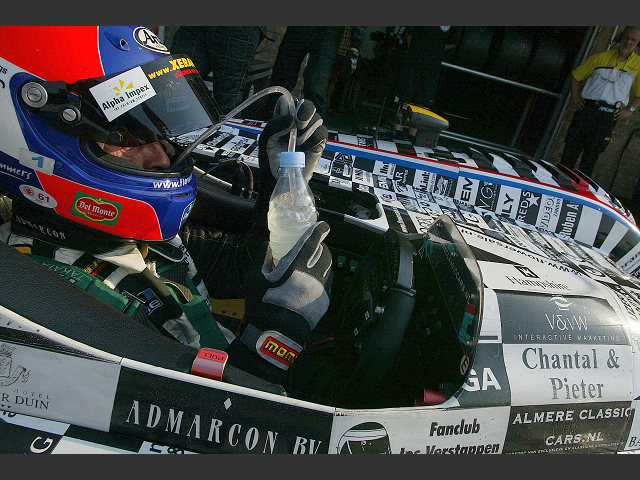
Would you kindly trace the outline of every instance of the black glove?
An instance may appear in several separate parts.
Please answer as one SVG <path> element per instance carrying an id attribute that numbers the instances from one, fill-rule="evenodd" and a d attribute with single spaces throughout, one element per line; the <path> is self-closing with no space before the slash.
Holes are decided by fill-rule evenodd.
<path id="1" fill-rule="evenodd" d="M 329 294 L 332 276 L 331 269 L 332 258 L 329 249 L 322 242 L 329 233 L 329 225 L 321 220 L 309 228 L 289 253 L 282 258 L 275 269 L 271 270 L 271 257 L 268 248 L 262 264 L 256 263 L 248 275 L 245 284 L 245 320 L 247 326 L 242 334 L 232 342 L 228 349 L 230 364 L 271 382 L 284 385 L 290 365 L 305 347 L 311 332 L 326 312 L 329 305 Z"/>
<path id="2" fill-rule="evenodd" d="M 343 72 L 346 76 L 350 76 L 356 71 L 358 62 L 359 54 L 358 50 L 352 48 L 346 53 L 345 60 Z"/>
<path id="3" fill-rule="evenodd" d="M 265 126 L 258 140 L 259 149 L 258 156 L 262 180 L 257 187 L 258 197 L 254 211 L 254 224 L 266 232 L 268 204 L 272 192 L 278 178 L 279 158 L 280 153 L 288 149 L 289 133 L 293 124 L 285 99 L 281 96 L 274 110 L 274 117 Z M 295 124 L 297 129 L 296 146 L 296 151 L 301 151 L 305 153 L 306 163 L 304 173 L 308 181 L 311 177 L 325 148 L 327 138 L 327 129 L 323 124 L 323 120 L 316 111 L 315 106 L 311 101 L 302 99 L 296 103 Z"/>

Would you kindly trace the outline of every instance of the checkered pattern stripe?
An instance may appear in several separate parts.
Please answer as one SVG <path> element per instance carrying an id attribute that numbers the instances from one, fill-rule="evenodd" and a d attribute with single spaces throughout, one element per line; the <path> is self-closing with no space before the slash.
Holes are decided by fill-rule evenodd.
<path id="1" fill-rule="evenodd" d="M 66 423 L 43 419 L 4 411 L 0 411 L 0 435 L 3 439 L 2 444 L 2 453 L 17 454 L 93 454 L 116 453 L 167 454 L 182 454 L 195 453 L 181 448 L 153 443 L 115 433 L 103 432 Z"/>
<path id="2" fill-rule="evenodd" d="M 605 193 L 600 190 L 583 193 L 570 184 L 559 185 L 543 165 L 535 164 L 535 170 L 526 166 L 533 163 L 509 154 L 486 154 L 472 147 L 457 152 L 441 146 L 432 148 L 415 146 L 405 141 L 377 140 L 371 136 L 353 135 L 330 131 L 327 145 L 315 173 L 326 179 L 331 186 L 348 190 L 364 190 L 376 195 L 383 205 L 391 227 L 408 232 L 424 232 L 437 214 L 446 213 L 462 224 L 475 223 L 479 218 L 486 219 L 481 225 L 507 234 L 511 242 L 521 242 L 520 235 L 512 236 L 511 231 L 517 227 L 582 248 L 590 248 L 617 263 L 625 271 L 637 277 L 640 273 L 640 230 L 616 208 Z M 232 120 L 199 147 L 198 151 L 216 158 L 227 157 L 238 158 L 257 168 L 257 139 L 265 122 L 246 120 Z M 195 139 L 200 131 L 178 139 L 186 143 Z"/>

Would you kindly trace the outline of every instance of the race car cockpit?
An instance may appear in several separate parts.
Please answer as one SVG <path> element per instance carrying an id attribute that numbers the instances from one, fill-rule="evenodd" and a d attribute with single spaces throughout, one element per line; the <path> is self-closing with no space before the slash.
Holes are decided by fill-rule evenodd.
<path id="1" fill-rule="evenodd" d="M 264 381 L 234 367 L 231 358 L 225 369 L 223 380 L 239 385 L 328 405 L 352 408 L 378 408 L 442 403 L 462 386 L 472 363 L 480 327 L 482 310 L 482 283 L 477 262 L 452 220 L 444 215 L 437 218 L 427 235 L 406 235 L 391 229 L 381 232 L 344 219 L 346 210 L 354 208 L 353 198 L 338 211 L 328 209 L 322 198 L 322 187 L 316 186 L 320 215 L 330 223 L 333 232 L 327 241 L 333 256 L 334 281 L 330 308 L 315 329 L 314 341 L 292 366 L 292 383 L 285 388 Z M 6 245 L 1 243 L 4 260 L 0 266 L 2 289 L 0 304 L 32 321 L 39 327 L 108 353 L 190 374 L 197 351 L 149 330 Z M 29 344 L 42 343 L 40 336 L 23 331 L 2 328 L 4 339 Z M 360 209 L 372 206 L 365 195 L 360 197 Z M 332 194 L 332 208 L 340 206 L 340 196 Z"/>

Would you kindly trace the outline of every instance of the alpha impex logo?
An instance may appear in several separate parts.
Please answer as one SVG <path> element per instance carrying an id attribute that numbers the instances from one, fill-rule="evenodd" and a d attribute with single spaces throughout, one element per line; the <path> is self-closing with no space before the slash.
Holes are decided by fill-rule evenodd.
<path id="1" fill-rule="evenodd" d="M 128 82 L 128 84 L 120 78 L 116 85 L 112 87 L 114 94 L 113 98 L 102 103 L 103 110 L 107 110 L 125 102 L 130 99 L 137 99 L 141 94 L 149 89 L 151 85 L 142 85 L 139 87 L 134 86 L 134 82 Z"/>
<path id="2" fill-rule="evenodd" d="M 71 212 L 74 215 L 94 222 L 98 222 L 106 225 L 115 226 L 122 208 L 122 204 L 115 202 L 109 201 L 81 192 L 76 192 L 72 205 Z"/>
<path id="3" fill-rule="evenodd" d="M 139 66 L 134 68 L 90 88 L 92 94 L 108 120 L 111 121 L 136 106 L 157 94 Z"/>

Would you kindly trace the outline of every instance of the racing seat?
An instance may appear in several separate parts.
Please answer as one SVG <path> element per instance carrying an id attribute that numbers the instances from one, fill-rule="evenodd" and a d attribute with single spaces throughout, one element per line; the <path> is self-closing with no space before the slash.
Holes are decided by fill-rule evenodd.
<path id="1" fill-rule="evenodd" d="M 8 245 L 0 242 L 0 305 L 45 328 L 92 347 L 112 354 L 152 365 L 190 374 L 198 350 L 175 341 L 136 322 L 122 313 L 64 279 Z M 260 379 L 227 363 L 223 376 L 223 381 L 281 395 L 285 394 L 283 388 Z M 44 338 L 38 335 L 0 326 L 0 339 L 22 344 L 43 346 Z M 57 347 L 47 344 L 48 349 Z"/>

